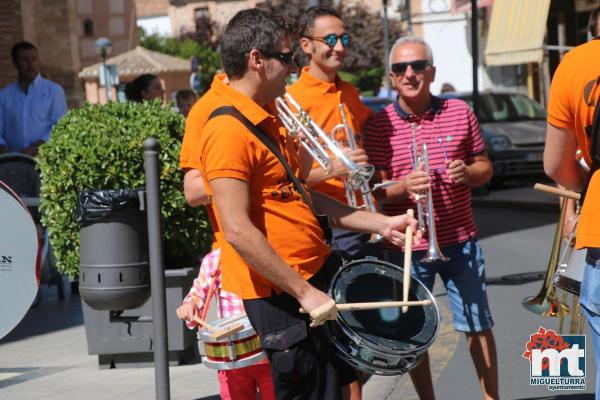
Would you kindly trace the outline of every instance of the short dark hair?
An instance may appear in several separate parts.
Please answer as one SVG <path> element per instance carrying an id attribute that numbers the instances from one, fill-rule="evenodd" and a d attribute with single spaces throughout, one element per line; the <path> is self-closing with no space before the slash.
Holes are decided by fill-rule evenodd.
<path id="1" fill-rule="evenodd" d="M 597 37 L 598 36 L 600 32 L 598 32 L 598 19 L 600 15 L 600 7 L 598 7 L 594 9 L 590 15 L 588 23 L 588 30 L 593 38 Z"/>
<path id="2" fill-rule="evenodd" d="M 333 8 L 325 6 L 312 6 L 305 11 L 302 15 L 299 22 L 300 28 L 300 36 L 311 36 L 310 31 L 314 26 L 314 22 L 318 17 L 327 16 L 331 16 L 342 20 L 341 14 Z"/>
<path id="3" fill-rule="evenodd" d="M 183 89 L 176 92 L 176 102 L 177 102 L 192 98 L 197 98 L 197 94 L 192 90 L 188 89 Z"/>
<path id="4" fill-rule="evenodd" d="M 14 63 L 15 62 L 17 61 L 17 56 L 19 51 L 23 50 L 27 50 L 34 49 L 37 53 L 37 49 L 36 46 L 31 43 L 27 41 L 21 41 L 14 44 L 11 49 L 11 57 Z"/>
<path id="5" fill-rule="evenodd" d="M 247 70 L 248 53 L 255 48 L 265 54 L 275 52 L 283 39 L 287 38 L 294 39 L 297 32 L 296 25 L 282 17 L 256 8 L 239 11 L 228 23 L 220 39 L 219 52 L 224 70 L 229 78 L 242 76 Z"/>
<path id="6" fill-rule="evenodd" d="M 142 102 L 144 99 L 141 92 L 147 90 L 154 79 L 158 79 L 157 75 L 149 74 L 144 74 L 139 76 L 132 81 L 127 83 L 125 86 L 125 95 L 127 100 L 137 102 Z"/>

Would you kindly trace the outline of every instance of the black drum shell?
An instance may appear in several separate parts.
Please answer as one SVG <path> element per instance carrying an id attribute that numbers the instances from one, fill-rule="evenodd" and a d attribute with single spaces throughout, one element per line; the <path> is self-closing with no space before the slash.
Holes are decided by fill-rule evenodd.
<path id="1" fill-rule="evenodd" d="M 415 278 L 411 278 L 409 296 L 409 300 L 431 300 L 433 304 L 423 307 L 410 307 L 406 314 L 401 314 L 400 308 L 341 312 L 336 321 L 328 322 L 328 332 L 339 356 L 355 368 L 372 374 L 383 375 L 401 375 L 418 365 L 425 353 L 437 336 L 440 323 L 439 311 L 433 296 L 425 286 Z M 403 268 L 384 261 L 367 259 L 354 261 L 345 265 L 334 275 L 329 290 L 329 295 L 338 303 L 366 302 L 394 300 L 402 300 Z M 368 323 L 377 322 L 378 317 L 382 318 L 387 315 L 396 318 L 401 329 L 395 334 L 397 327 L 393 325 L 383 328 L 378 324 L 379 328 L 373 329 Z M 382 336 L 377 336 L 367 332 L 370 328 Z M 393 287 L 393 295 L 389 294 L 390 283 Z"/>

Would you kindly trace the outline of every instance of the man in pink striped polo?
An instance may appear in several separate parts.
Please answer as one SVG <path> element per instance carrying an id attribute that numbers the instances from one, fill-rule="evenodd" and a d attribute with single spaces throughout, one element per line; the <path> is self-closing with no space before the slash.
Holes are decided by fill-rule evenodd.
<path id="1" fill-rule="evenodd" d="M 399 96 L 398 100 L 371 118 L 363 130 L 364 146 L 370 161 L 380 173 L 383 180 L 391 180 L 400 182 L 378 192 L 378 201 L 384 214 L 391 215 L 403 214 L 409 209 L 417 210 L 415 198 L 431 189 L 437 241 L 442 254 L 450 260 L 427 263 L 420 261 L 430 246 L 427 239 L 413 249 L 412 274 L 431 290 L 434 284 L 436 273 L 440 275 L 446 287 L 452 311 L 455 330 L 465 332 L 469 349 L 476 369 L 485 399 L 498 399 L 498 375 L 495 343 L 491 328 L 493 324 L 486 295 L 484 261 L 477 239 L 478 234 L 471 207 L 471 188 L 483 185 L 491 179 L 492 168 L 476 118 L 466 103 L 456 99 L 442 99 L 431 95 L 430 86 L 436 74 L 431 49 L 423 40 L 406 36 L 395 43 L 390 53 L 390 79 Z M 420 399 L 435 399 L 428 356 L 411 373 L 411 378 Z M 429 170 L 427 174 L 423 163 L 413 164 L 415 152 L 420 153 L 423 143 L 427 147 Z M 402 266 L 404 256 L 401 251 L 387 248 L 388 260 Z"/>

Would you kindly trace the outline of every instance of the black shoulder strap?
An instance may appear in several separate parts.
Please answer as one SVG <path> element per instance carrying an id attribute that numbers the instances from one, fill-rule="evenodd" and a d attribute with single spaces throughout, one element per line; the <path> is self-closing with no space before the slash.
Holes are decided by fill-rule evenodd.
<path id="1" fill-rule="evenodd" d="M 592 160 L 592 164 L 590 167 L 590 171 L 587 177 L 587 180 L 585 184 L 584 189 L 581 194 L 580 203 L 582 206 L 584 201 L 588 188 L 590 182 L 593 175 L 600 167 L 600 99 L 597 99 L 590 135 L 590 157 Z"/>
<path id="2" fill-rule="evenodd" d="M 224 106 L 216 109 L 211 113 L 207 121 L 218 116 L 227 115 L 237 119 L 245 125 L 278 159 L 285 169 L 290 180 L 291 180 L 303 199 L 317 219 L 324 233 L 325 239 L 327 243 L 331 243 L 332 235 L 330 224 L 327 216 L 323 214 L 319 214 L 314 207 L 311 199 L 302 184 L 293 172 L 286 159 L 280 151 L 278 147 L 270 136 L 264 132 L 258 127 L 250 122 L 241 112 L 234 107 L 230 106 Z"/>

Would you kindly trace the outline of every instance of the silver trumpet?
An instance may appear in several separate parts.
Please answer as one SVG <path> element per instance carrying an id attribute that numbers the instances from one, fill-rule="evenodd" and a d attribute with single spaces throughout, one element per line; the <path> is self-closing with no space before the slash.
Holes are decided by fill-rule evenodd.
<path id="1" fill-rule="evenodd" d="M 292 136 L 297 136 L 302 132 L 301 144 L 318 163 L 323 168 L 328 171 L 331 171 L 333 167 L 333 160 L 329 155 L 327 149 L 331 152 L 335 158 L 339 159 L 348 170 L 348 175 L 347 179 L 348 185 L 352 190 L 357 190 L 371 179 L 375 170 L 372 165 L 358 165 L 346 156 L 342 150 L 314 121 L 300 106 L 293 98 L 290 94 L 286 93 L 283 97 L 279 97 L 275 99 L 275 106 L 278 112 L 278 116 L 281 122 Z"/>
<path id="2" fill-rule="evenodd" d="M 443 255 L 438 245 L 436 234 L 436 230 L 433 209 L 432 191 L 430 189 L 425 192 L 416 196 L 417 210 L 417 216 L 419 228 L 423 234 L 428 233 L 428 248 L 424 256 L 420 261 L 423 263 L 449 262 L 449 258 Z M 411 126 L 413 137 L 413 167 L 416 171 L 420 164 L 424 163 L 426 175 L 430 174 L 429 162 L 428 157 L 427 146 L 424 142 L 418 149 L 416 142 L 415 127 L 413 122 Z"/>
<path id="3" fill-rule="evenodd" d="M 335 126 L 332 130 L 330 134 L 332 141 L 337 142 L 336 136 L 338 131 L 342 131 L 344 135 L 345 141 L 344 145 L 355 151 L 358 147 L 355 139 L 355 135 L 348 123 L 343 104 L 339 104 L 338 107 L 341 119 L 341 123 Z M 368 179 L 361 184 L 359 188 L 365 210 L 376 214 L 378 211 L 371 193 L 373 191 L 371 190 Z M 354 208 L 358 208 L 358 205 L 356 195 L 356 191 L 349 186 L 347 178 L 344 181 L 345 192 L 348 205 Z M 383 236 L 376 234 L 371 238 L 371 242 L 379 241 L 383 240 Z"/>

